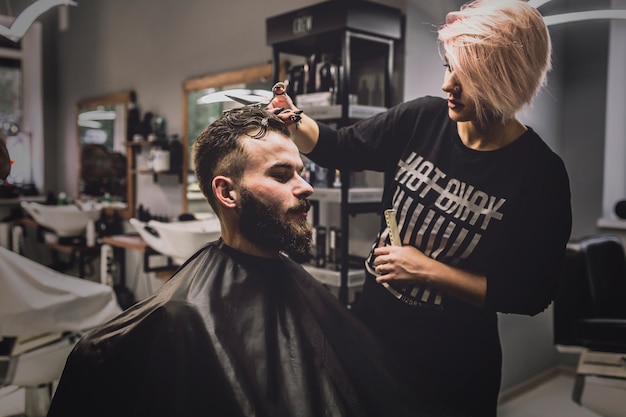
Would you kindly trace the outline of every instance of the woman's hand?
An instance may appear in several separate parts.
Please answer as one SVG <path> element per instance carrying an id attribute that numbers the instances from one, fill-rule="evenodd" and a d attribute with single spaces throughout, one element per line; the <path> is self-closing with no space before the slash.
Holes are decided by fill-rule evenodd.
<path id="1" fill-rule="evenodd" d="M 266 108 L 269 111 L 275 114 L 288 126 L 297 125 L 300 121 L 302 112 L 294 104 L 291 98 L 286 93 L 286 84 L 283 82 L 277 82 L 272 89 L 273 95 L 272 99 Z"/>
<path id="2" fill-rule="evenodd" d="M 414 247 L 408 246 L 380 246 L 374 250 L 375 259 L 374 264 L 376 271 L 379 275 L 375 280 L 380 283 L 390 281 L 395 281 L 408 284 L 423 284 L 443 291 L 448 294 L 475 306 L 484 307 L 487 289 L 487 280 L 485 276 L 467 271 L 447 265 L 429 257 Z"/>
<path id="3" fill-rule="evenodd" d="M 430 271 L 435 261 L 424 254 L 414 247 L 410 246 L 382 246 L 375 249 L 374 253 L 375 257 L 374 264 L 377 273 L 381 275 L 375 279 L 380 283 L 390 281 L 395 281 L 409 284 L 422 283 L 428 284 L 431 279 Z"/>
<path id="4" fill-rule="evenodd" d="M 274 95 L 272 99 L 265 109 L 275 114 L 288 126 L 294 141 L 301 153 L 308 154 L 313 150 L 317 143 L 319 135 L 319 128 L 316 122 L 305 114 L 295 106 L 292 100 L 286 93 L 286 84 L 283 82 L 277 82 L 272 89 Z"/>

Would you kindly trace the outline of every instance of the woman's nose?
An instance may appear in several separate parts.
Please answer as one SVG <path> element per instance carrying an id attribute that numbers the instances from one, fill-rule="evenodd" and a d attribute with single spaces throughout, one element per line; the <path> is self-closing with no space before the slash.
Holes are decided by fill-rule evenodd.
<path id="1" fill-rule="evenodd" d="M 445 92 L 449 93 L 458 94 L 461 92 L 461 86 L 453 75 L 447 75 L 445 78 L 441 88 Z"/>

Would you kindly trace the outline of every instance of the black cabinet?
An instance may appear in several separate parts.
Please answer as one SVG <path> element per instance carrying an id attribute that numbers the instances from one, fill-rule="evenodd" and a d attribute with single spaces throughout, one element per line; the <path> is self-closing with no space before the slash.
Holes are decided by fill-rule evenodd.
<path id="1" fill-rule="evenodd" d="M 287 77 L 289 93 L 298 107 L 311 117 L 335 127 L 342 127 L 384 111 L 399 100 L 400 86 L 394 80 L 394 54 L 402 37 L 402 15 L 399 10 L 382 4 L 365 1 L 341 1 L 331 0 L 281 15 L 268 18 L 266 22 L 267 42 L 272 48 L 275 81 L 280 73 L 279 63 L 286 61 L 290 63 Z M 340 214 L 339 228 L 342 236 L 339 251 L 342 255 L 337 269 L 306 267 L 314 276 L 330 287 L 338 288 L 338 298 L 348 306 L 352 297 L 351 288 L 363 281 L 363 267 L 352 268 L 350 252 L 350 217 L 362 213 L 381 213 L 382 187 L 353 187 L 353 173 L 343 171 L 339 173 L 340 181 L 330 181 L 322 186 L 314 184 L 316 190 L 311 199 L 314 203 L 314 224 L 319 225 L 319 204 L 338 203 Z M 330 167 L 329 175 L 334 177 L 335 170 Z"/>

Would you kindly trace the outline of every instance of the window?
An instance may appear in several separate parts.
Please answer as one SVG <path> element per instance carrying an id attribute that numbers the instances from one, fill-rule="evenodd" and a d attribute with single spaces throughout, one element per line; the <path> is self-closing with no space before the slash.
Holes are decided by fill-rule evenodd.
<path id="1" fill-rule="evenodd" d="M 36 21 L 20 41 L 16 43 L 0 36 L 0 138 L 6 145 L 13 163 L 8 181 L 21 187 L 24 194 L 31 194 L 37 190 L 43 189 L 43 158 L 44 152 L 41 65 L 41 25 Z M 0 16 L 0 24 L 10 26 L 14 18 Z"/>

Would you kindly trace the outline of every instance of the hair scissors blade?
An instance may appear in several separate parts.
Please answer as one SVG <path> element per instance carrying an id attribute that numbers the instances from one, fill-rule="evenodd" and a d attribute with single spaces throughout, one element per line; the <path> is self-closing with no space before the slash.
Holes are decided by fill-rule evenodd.
<path id="1" fill-rule="evenodd" d="M 264 104 L 266 105 L 267 103 L 262 103 L 258 101 L 247 100 L 247 99 L 228 94 L 224 95 L 232 100 L 244 105 L 248 106 L 259 107 L 263 105 Z"/>
<path id="2" fill-rule="evenodd" d="M 270 91 L 255 89 L 229 89 L 210 93 L 198 98 L 197 103 L 202 104 L 218 103 L 225 102 L 234 101 L 243 105 L 260 107 L 267 106 L 272 97 L 272 93 Z"/>

